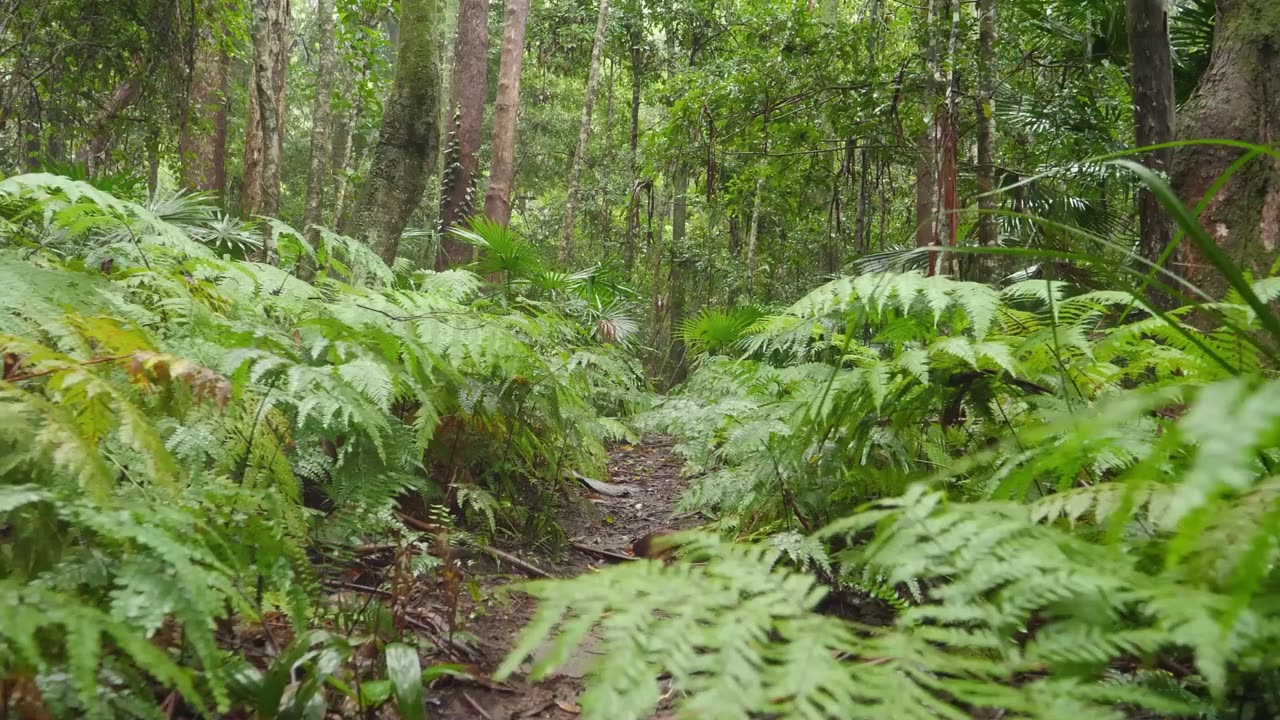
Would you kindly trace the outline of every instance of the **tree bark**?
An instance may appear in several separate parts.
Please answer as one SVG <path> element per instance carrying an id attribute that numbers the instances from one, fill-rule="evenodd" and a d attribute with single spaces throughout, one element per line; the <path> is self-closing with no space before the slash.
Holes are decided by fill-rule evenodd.
<path id="1" fill-rule="evenodd" d="M 323 207 L 332 150 L 332 101 L 336 59 L 334 28 L 334 0 L 317 0 L 317 23 L 318 59 L 316 73 L 315 95 L 312 106 L 312 128 L 309 165 L 303 219 L 304 232 L 311 232 L 309 227 L 323 224 Z"/>
<path id="2" fill-rule="evenodd" d="M 285 78 L 288 63 L 287 44 L 290 9 L 288 0 L 255 0 L 253 7 L 253 33 L 255 85 L 263 145 L 261 185 L 261 204 L 257 213 L 269 216 L 279 215 L 283 132 Z M 267 251 L 269 261 L 271 250 L 268 246 Z"/>
<path id="3" fill-rule="evenodd" d="M 246 131 L 242 169 L 240 203 L 242 216 L 247 217 L 258 214 L 261 205 L 263 142 L 261 116 L 256 87 L 258 83 L 256 69 L 251 64 L 247 94 Z"/>
<path id="4" fill-rule="evenodd" d="M 178 147 L 180 159 L 179 183 L 186 189 L 221 195 L 224 191 L 227 130 L 227 106 L 229 86 L 229 56 L 221 44 L 221 32 L 211 23 L 205 22 L 197 38 Z"/>
<path id="5" fill-rule="evenodd" d="M 927 36 L 926 54 L 925 105 L 925 130 L 918 139 L 917 156 L 915 218 L 916 222 L 916 247 L 935 247 L 940 245 L 940 227 L 938 223 L 938 195 L 940 168 L 938 160 L 938 141 L 943 100 L 943 86 L 935 24 L 936 13 L 935 0 L 929 0 L 924 31 Z M 927 271 L 931 276 L 936 270 L 936 252 L 930 251 Z"/>
<path id="6" fill-rule="evenodd" d="M 945 239 L 948 247 L 956 247 L 958 239 L 958 136 L 956 100 L 959 86 L 956 56 L 960 22 L 959 0 L 943 0 L 942 15 L 951 19 L 948 49 L 947 64 L 952 70 L 946 74 L 941 110 L 936 127 L 938 133 L 935 138 L 938 172 L 937 226 L 940 234 L 945 230 Z M 931 262 L 931 271 L 952 274 L 955 269 L 955 256 L 951 252 L 942 257 L 940 262 Z"/>
<path id="7" fill-rule="evenodd" d="M 253 60 L 250 79 L 243 181 L 241 199 L 242 215 L 276 215 L 279 211 L 280 179 L 280 162 L 283 144 L 285 92 L 288 63 L 288 32 L 290 13 L 290 0 L 253 0 Z M 269 256 L 272 251 L 269 245 L 265 248 Z"/>
<path id="8" fill-rule="evenodd" d="M 979 244 L 984 247 L 995 247 L 999 242 L 997 218 L 994 214 L 998 206 L 994 196 L 996 168 L 995 162 L 996 129 L 995 110 L 996 74 L 997 0 L 978 0 L 979 30 L 977 139 L 977 164 L 976 184 L 978 195 L 977 203 L 979 214 L 977 220 L 977 231 Z"/>
<path id="9" fill-rule="evenodd" d="M 471 262 L 472 247 L 447 233 L 450 228 L 463 222 L 476 211 L 476 182 L 482 136 L 483 116 L 488 87 L 488 0 L 460 0 L 452 84 L 451 116 L 453 128 L 446 153 L 441 183 L 441 204 L 438 227 L 441 245 L 435 259 L 435 269 L 440 270 Z"/>
<path id="10" fill-rule="evenodd" d="M 1174 136 L 1174 92 L 1171 48 L 1164 0 L 1126 0 L 1126 22 L 1131 54 L 1131 68 L 1136 144 L 1141 147 L 1171 142 Z M 1157 262 L 1171 240 L 1172 226 L 1168 217 L 1153 194 L 1144 188 L 1139 194 L 1140 255 L 1151 262 Z M 1142 160 L 1147 167 L 1161 174 L 1167 173 L 1172 152 L 1169 148 L 1148 153 Z"/>
<path id="11" fill-rule="evenodd" d="M 573 233 L 581 174 L 584 166 L 591 132 L 591 123 L 594 100 L 598 90 L 600 73 L 600 63 L 609 9 L 609 0 L 599 0 L 598 18 L 588 70 L 588 75 L 577 143 L 568 179 L 566 205 L 562 224 L 559 251 L 559 260 L 561 264 L 567 264 L 571 258 Z"/>
<path id="12" fill-rule="evenodd" d="M 427 178 L 434 174 L 439 140 L 438 112 L 439 90 L 435 29 L 435 0 L 402 0 L 399 27 L 400 40 L 395 75 L 369 173 L 350 221 L 354 236 L 366 241 L 389 265 L 395 260 L 402 232 L 421 200 Z"/>
<path id="13" fill-rule="evenodd" d="M 637 172 L 638 156 L 639 117 L 642 89 L 642 46 L 641 19 L 633 17 L 631 29 L 628 34 L 630 47 L 631 100 L 630 111 L 629 164 L 631 183 L 627 226 L 623 251 L 623 261 L 626 274 L 629 276 L 634 265 L 635 245 L 635 236 L 639 222 L 639 203 L 642 186 Z"/>
<path id="14" fill-rule="evenodd" d="M 869 235 L 871 224 L 869 194 L 870 190 L 869 179 L 869 151 L 865 144 L 865 137 L 858 149 L 858 195 L 856 209 L 854 237 L 854 245 L 860 253 L 868 253 L 870 244 Z"/>
<path id="15" fill-rule="evenodd" d="M 1210 64 L 1192 98 L 1184 105 L 1177 119 L 1179 140 L 1230 139 L 1270 145 L 1280 140 L 1280 29 L 1280 6 L 1272 0 L 1218 0 L 1213 49 Z M 1199 221 L 1233 262 L 1262 278 L 1274 260 L 1280 237 L 1280 168 L 1274 160 L 1263 157 L 1237 173 L 1208 204 Z M 1242 154 L 1239 149 L 1208 145 L 1180 148 L 1173 154 L 1171 175 L 1172 185 L 1189 208 L 1200 202 L 1214 182 Z M 1225 281 L 1187 241 L 1180 248 L 1182 275 L 1216 298 L 1225 290 Z"/>
<path id="16" fill-rule="evenodd" d="M 938 246 L 938 230 L 936 225 L 935 202 L 937 179 L 934 158 L 934 121 L 931 116 L 926 123 L 926 128 L 917 139 L 917 154 L 915 200 L 916 246 L 921 248 Z"/>
<path id="17" fill-rule="evenodd" d="M 489 185 L 486 194 L 484 212 L 487 217 L 503 226 L 509 223 L 511 211 L 511 194 L 515 171 L 514 156 L 515 134 L 519 109 L 519 95 L 525 36 L 530 0 L 506 0 L 503 38 L 497 91 L 493 121 Z"/>

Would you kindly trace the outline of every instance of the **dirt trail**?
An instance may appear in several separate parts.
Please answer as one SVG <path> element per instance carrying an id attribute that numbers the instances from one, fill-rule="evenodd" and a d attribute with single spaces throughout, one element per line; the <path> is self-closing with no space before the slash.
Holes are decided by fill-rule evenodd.
<path id="1" fill-rule="evenodd" d="M 572 577 L 621 560 L 610 559 L 606 554 L 629 555 L 632 541 L 659 528 L 688 528 L 699 523 L 696 517 L 673 517 L 673 506 L 684 488 L 680 458 L 673 453 L 674 438 L 650 437 L 637 445 L 621 444 L 612 448 L 608 482 L 632 487 L 625 496 L 612 497 L 583 489 L 582 498 L 560 518 L 571 544 L 566 555 L 556 558 L 519 553 L 512 553 L 557 577 Z M 501 685 L 452 680 L 427 692 L 436 706 L 430 716 L 450 720 L 571 720 L 578 717 L 577 699 L 583 688 L 582 678 L 593 659 L 589 648 L 575 654 L 557 674 L 533 686 L 519 676 Z M 499 567 L 490 565 L 468 579 L 480 587 L 479 600 L 462 608 L 463 628 L 479 652 L 472 666 L 489 675 L 503 660 L 535 608 L 532 599 L 519 592 L 501 593 L 502 586 L 523 580 L 520 570 L 507 564 Z"/>

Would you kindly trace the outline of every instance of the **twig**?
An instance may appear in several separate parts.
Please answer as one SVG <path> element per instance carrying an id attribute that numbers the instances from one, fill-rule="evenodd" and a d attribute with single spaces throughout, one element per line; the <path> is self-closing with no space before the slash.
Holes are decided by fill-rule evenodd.
<path id="1" fill-rule="evenodd" d="M 476 543 L 475 547 L 500 560 L 504 560 L 520 568 L 533 575 L 553 580 L 553 576 L 534 565 L 511 554 L 488 545 Z M 395 516 L 403 523 L 413 529 L 425 532 L 438 534 L 446 529 L 441 526 L 428 523 L 396 511 Z"/>
<path id="2" fill-rule="evenodd" d="M 487 545 L 479 544 L 476 546 L 497 559 L 506 561 L 520 568 L 533 575 L 548 579 L 553 579 L 553 576 L 534 565 L 512 554 L 497 549 Z"/>
<path id="3" fill-rule="evenodd" d="M 423 532 L 435 534 L 443 532 L 445 528 L 439 525 L 428 523 L 400 512 L 395 512 L 395 516 L 403 523 L 413 529 Z"/>
<path id="4" fill-rule="evenodd" d="M 465 702 L 482 717 L 486 720 L 493 720 L 491 715 L 486 712 L 482 706 L 467 693 L 465 691 L 461 693 L 461 695 Z"/>
<path id="5" fill-rule="evenodd" d="M 569 547 L 585 552 L 598 555 L 605 558 L 623 561 L 633 561 L 637 559 L 633 556 L 623 554 L 577 542 L 571 542 Z"/>
<path id="6" fill-rule="evenodd" d="M 344 589 L 384 598 L 388 598 L 392 597 L 392 593 L 378 588 L 335 580 L 324 580 L 325 584 L 338 589 Z"/>

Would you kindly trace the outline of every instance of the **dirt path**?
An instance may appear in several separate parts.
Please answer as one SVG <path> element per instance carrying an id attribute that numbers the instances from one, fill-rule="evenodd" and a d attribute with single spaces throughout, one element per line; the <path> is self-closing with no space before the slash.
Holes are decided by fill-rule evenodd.
<path id="1" fill-rule="evenodd" d="M 632 541 L 659 528 L 688 528 L 699 523 L 696 517 L 673 517 L 672 508 L 685 486 L 680 476 L 681 459 L 672 452 L 673 438 L 651 437 L 636 445 L 621 444 L 612 449 L 608 483 L 632 487 L 625 496 L 612 497 L 584 490 L 583 499 L 573 504 L 561 519 L 571 545 L 566 555 L 556 558 L 518 553 L 519 557 L 558 577 L 570 577 L 597 569 L 614 561 L 603 553 L 629 555 Z M 569 720 L 578 717 L 576 700 L 582 689 L 582 678 L 593 659 L 589 650 L 580 651 L 555 675 L 534 686 L 518 676 L 502 686 L 454 680 L 427 692 L 436 702 L 434 716 L 446 720 L 522 720 L 526 718 Z M 479 652 L 473 666 L 481 673 L 489 674 L 501 663 L 535 608 L 532 599 L 517 591 L 502 594 L 502 586 L 524 579 L 519 570 L 508 565 L 488 568 L 469 578 L 479 589 L 479 602 L 469 601 L 462 610 L 464 629 Z"/>

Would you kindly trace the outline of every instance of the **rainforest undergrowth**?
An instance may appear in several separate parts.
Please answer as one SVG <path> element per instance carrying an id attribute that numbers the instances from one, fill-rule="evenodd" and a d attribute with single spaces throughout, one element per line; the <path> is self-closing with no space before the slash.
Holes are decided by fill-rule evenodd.
<path id="1" fill-rule="evenodd" d="M 1223 298 L 1205 298 L 1170 276 L 1133 263 L 1109 238 L 1085 235 L 1074 242 L 1104 251 L 1072 254 L 1073 267 L 1102 279 L 1089 288 L 1054 279 L 1053 264 L 1039 266 L 1033 278 L 986 284 L 898 269 L 839 277 L 784 308 L 710 310 L 684 323 L 683 338 L 697 358 L 689 380 L 636 420 L 639 426 L 679 435 L 693 481 L 683 507 L 712 517 L 704 531 L 684 534 L 682 563 L 640 562 L 563 582 L 535 584 L 541 608 L 502 671 L 509 673 L 547 637 L 560 651 L 542 654 L 534 675 L 547 675 L 589 636 L 598 659 L 581 706 L 588 718 L 647 718 L 663 692 L 658 677 L 673 677 L 679 718 L 1109 718 L 1164 717 L 1266 718 L 1277 713 L 1277 534 L 1280 511 L 1276 442 L 1280 438 L 1274 302 L 1280 295 L 1280 278 L 1249 278 L 1213 252 L 1213 242 L 1157 176 L 1135 168 L 1178 220 L 1187 242 L 1207 253 L 1231 283 Z M 1162 311 L 1171 296 L 1185 303 Z"/>
<path id="2" fill-rule="evenodd" d="M 0 180 L 0 459 L 0 700 L 6 712 L 101 717 L 225 714 L 241 707 L 261 717 L 320 717 L 328 706 L 354 712 L 395 701 L 403 717 L 423 717 L 417 651 L 404 649 L 403 623 L 362 634 L 386 658 L 370 669 L 353 661 L 360 644 L 338 630 L 357 612 L 339 605 L 325 584 L 361 544 L 392 541 L 400 575 L 434 577 L 448 553 L 409 553 L 418 538 L 464 542 L 473 535 L 555 547 L 553 511 L 569 472 L 600 473 L 607 441 L 628 435 L 620 420 L 645 384 L 630 353 L 625 291 L 591 270 L 574 276 L 544 270 L 516 237 L 480 221 L 470 236 L 481 250 L 480 272 L 502 276 L 491 292 L 479 274 L 463 270 L 435 273 L 387 266 L 360 243 L 315 227 L 303 233 L 278 222 L 252 226 L 221 216 L 203 197 L 119 198 L 84 182 L 39 173 Z M 269 668 L 248 663 L 241 641 L 264 634 Z"/>

